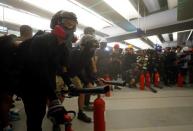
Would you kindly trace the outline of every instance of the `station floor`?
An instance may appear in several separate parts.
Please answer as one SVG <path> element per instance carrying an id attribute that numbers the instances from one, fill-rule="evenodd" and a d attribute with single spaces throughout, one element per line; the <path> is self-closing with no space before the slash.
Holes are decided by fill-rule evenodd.
<path id="1" fill-rule="evenodd" d="M 106 131 L 193 131 L 193 86 L 185 88 L 173 87 L 166 87 L 163 89 L 157 89 L 159 93 L 153 93 L 147 90 L 145 91 L 140 91 L 136 89 L 132 89 L 126 88 L 119 90 L 113 91 L 112 97 L 105 97 L 106 107 L 105 117 L 106 119 Z M 14 131 L 26 131 L 25 119 L 25 115 L 23 107 L 20 101 L 17 106 L 20 111 L 21 120 L 17 121 L 13 123 Z M 75 118 L 73 121 L 73 127 L 74 131 L 93 131 L 93 123 L 89 124 L 84 123 Z M 77 110 L 77 98 L 72 98 L 70 99 L 66 99 L 64 103 L 63 103 L 66 108 L 70 110 L 73 109 Z M 51 131 L 52 124 L 49 120 L 45 118 L 43 125 L 43 131 Z M 85 112 L 92 117 L 92 112 Z M 64 127 L 61 125 L 62 131 L 64 131 Z M 92 98 L 95 99 L 95 96 Z"/>

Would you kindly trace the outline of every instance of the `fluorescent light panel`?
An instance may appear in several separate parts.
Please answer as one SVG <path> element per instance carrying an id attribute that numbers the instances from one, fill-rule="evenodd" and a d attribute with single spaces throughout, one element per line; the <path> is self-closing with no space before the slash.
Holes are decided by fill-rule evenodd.
<path id="1" fill-rule="evenodd" d="M 162 34 L 162 36 L 166 42 L 169 42 L 170 41 L 169 34 Z"/>
<path id="2" fill-rule="evenodd" d="M 147 8 L 150 13 L 155 11 L 160 10 L 160 6 L 158 0 L 143 0 L 145 5 L 146 5 Z"/>
<path id="3" fill-rule="evenodd" d="M 8 34 L 13 34 L 17 36 L 20 36 L 20 32 L 19 31 L 9 30 L 8 29 Z"/>
<path id="4" fill-rule="evenodd" d="M 155 44 L 163 45 L 162 44 L 162 43 L 159 38 L 155 35 L 153 36 L 146 37 Z"/>
<path id="5" fill-rule="evenodd" d="M 8 27 L 0 26 L 0 32 L 7 32 L 8 29 L 6 28 Z"/>
<path id="6" fill-rule="evenodd" d="M 0 15 L 0 21 L 3 21 L 13 23 L 19 25 L 21 25 L 26 24 L 31 26 L 36 29 L 46 30 L 50 30 L 50 20 L 42 18 L 38 16 L 23 12 L 18 11 L 10 8 L 4 7 L 4 18 L 3 17 L 2 12 Z M 79 37 L 83 32 L 83 31 L 77 28 L 76 32 L 74 33 Z M 4 27 L 0 26 L 0 30 L 3 31 L 7 30 L 7 27 Z M 0 4 L 0 11 L 3 10 L 3 8 Z"/>
<path id="7" fill-rule="evenodd" d="M 172 35 L 173 33 L 173 41 L 177 41 L 177 32 L 173 32 Z"/>
<path id="8" fill-rule="evenodd" d="M 132 18 L 136 18 L 140 17 L 140 15 L 137 10 L 136 10 L 132 4 L 129 0 L 104 0 L 104 2 L 105 2 L 109 5 L 121 15 L 128 20 L 130 20 Z"/>
<path id="9" fill-rule="evenodd" d="M 26 12 L 21 12 L 14 9 L 9 8 L 5 7 L 4 8 L 4 18 L 2 17 L 0 17 L 0 20 L 3 21 L 4 21 L 20 25 L 26 24 L 32 26 L 34 28 L 39 29 L 46 30 L 50 29 L 49 24 L 50 26 L 50 20 L 42 18 L 36 15 L 29 14 Z M 3 8 L 2 5 L 1 8 Z"/>
<path id="10" fill-rule="evenodd" d="M 125 40 L 125 42 L 126 42 L 133 45 L 142 49 L 151 49 L 153 48 L 149 46 L 149 45 L 138 38 L 136 39 Z"/>
<path id="11" fill-rule="evenodd" d="M 169 9 L 172 9 L 176 7 L 178 2 L 178 0 L 167 0 L 168 5 Z"/>
<path id="12" fill-rule="evenodd" d="M 77 5 L 73 3 L 68 1 L 68 0 L 35 0 L 24 0 L 24 1 L 40 8 L 50 12 L 54 14 L 55 13 L 60 10 L 65 10 L 73 12 L 77 15 L 79 23 L 86 26 L 90 26 L 96 29 L 97 30 L 99 30 L 107 26 L 111 26 L 110 21 L 109 23 L 103 20 L 102 17 L 96 16 L 96 12 L 95 15 L 89 11 L 88 12 L 88 8 L 81 6 L 83 7 L 77 6 Z"/>

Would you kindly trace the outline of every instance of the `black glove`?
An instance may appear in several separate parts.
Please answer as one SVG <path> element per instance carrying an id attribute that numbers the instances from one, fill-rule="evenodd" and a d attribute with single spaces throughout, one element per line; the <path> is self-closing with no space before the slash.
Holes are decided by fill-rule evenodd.
<path id="1" fill-rule="evenodd" d="M 68 113 L 67 112 L 63 106 L 61 105 L 60 101 L 56 99 L 56 100 L 51 101 L 49 105 L 48 110 L 47 117 L 50 119 L 52 119 L 50 120 L 56 124 L 64 124 L 64 115 Z"/>

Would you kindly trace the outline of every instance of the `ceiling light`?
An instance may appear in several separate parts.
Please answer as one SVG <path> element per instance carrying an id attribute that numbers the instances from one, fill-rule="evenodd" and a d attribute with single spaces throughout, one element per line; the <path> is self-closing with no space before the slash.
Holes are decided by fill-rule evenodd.
<path id="1" fill-rule="evenodd" d="M 159 38 L 155 35 L 153 36 L 146 37 L 155 44 L 163 45 L 162 44 L 162 43 Z"/>
<path id="2" fill-rule="evenodd" d="M 105 2 L 109 5 L 116 11 L 121 15 L 128 20 L 130 20 L 132 18 L 136 18 L 140 17 L 140 15 L 136 9 L 134 7 L 129 0 L 104 0 L 104 2 Z"/>
<path id="3" fill-rule="evenodd" d="M 173 33 L 173 40 L 176 41 L 177 41 L 177 32 L 173 32 L 172 35 Z"/>
<path id="4" fill-rule="evenodd" d="M 172 9 L 176 7 L 178 2 L 178 0 L 167 0 L 168 5 L 169 9 Z"/>
<path id="5" fill-rule="evenodd" d="M 8 29 L 6 28 L 8 27 L 0 26 L 0 32 L 7 32 Z"/>
<path id="6" fill-rule="evenodd" d="M 50 20 L 42 18 L 41 17 L 34 14 L 33 16 L 33 14 L 22 11 L 22 12 L 15 9 L 13 9 L 6 7 L 2 7 L 1 5 L 1 8 L 4 8 L 4 13 L 3 17 L 0 17 L 1 22 L 2 21 L 5 21 L 11 23 L 18 24 L 16 25 L 21 25 L 26 24 L 32 26 L 34 28 L 39 29 L 46 30 L 50 29 Z"/>
<path id="7" fill-rule="evenodd" d="M 169 42 L 170 40 L 169 35 L 167 34 L 162 34 L 162 36 L 166 42 Z"/>
<path id="8" fill-rule="evenodd" d="M 155 11 L 160 10 L 160 6 L 158 0 L 143 0 L 145 5 L 146 5 L 147 8 L 150 13 Z"/>
<path id="9" fill-rule="evenodd" d="M 72 2 L 68 0 L 46 0 L 46 3 L 45 0 L 24 0 L 24 1 L 33 5 L 37 7 L 45 10 L 50 12 L 54 14 L 60 10 L 64 10 L 73 12 L 77 15 L 79 23 L 80 23 L 85 26 L 90 26 L 96 29 L 97 30 L 101 30 L 103 28 L 108 26 L 112 26 L 110 22 L 110 21 L 104 19 L 106 18 L 101 17 L 95 13 L 90 11 L 90 10 L 82 5 L 77 5 L 77 2 L 75 5 L 74 1 Z"/>

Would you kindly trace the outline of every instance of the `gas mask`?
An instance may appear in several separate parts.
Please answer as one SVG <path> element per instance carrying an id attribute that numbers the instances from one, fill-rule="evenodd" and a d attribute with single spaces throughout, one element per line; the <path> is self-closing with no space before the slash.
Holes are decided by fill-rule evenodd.
<path id="1" fill-rule="evenodd" d="M 67 29 L 59 25 L 56 25 L 54 29 L 52 31 L 53 34 L 59 38 L 64 40 L 64 44 L 65 43 L 67 47 L 72 47 L 72 40 L 74 42 L 76 38 L 74 35 L 75 29 L 74 28 L 72 29 Z"/>

